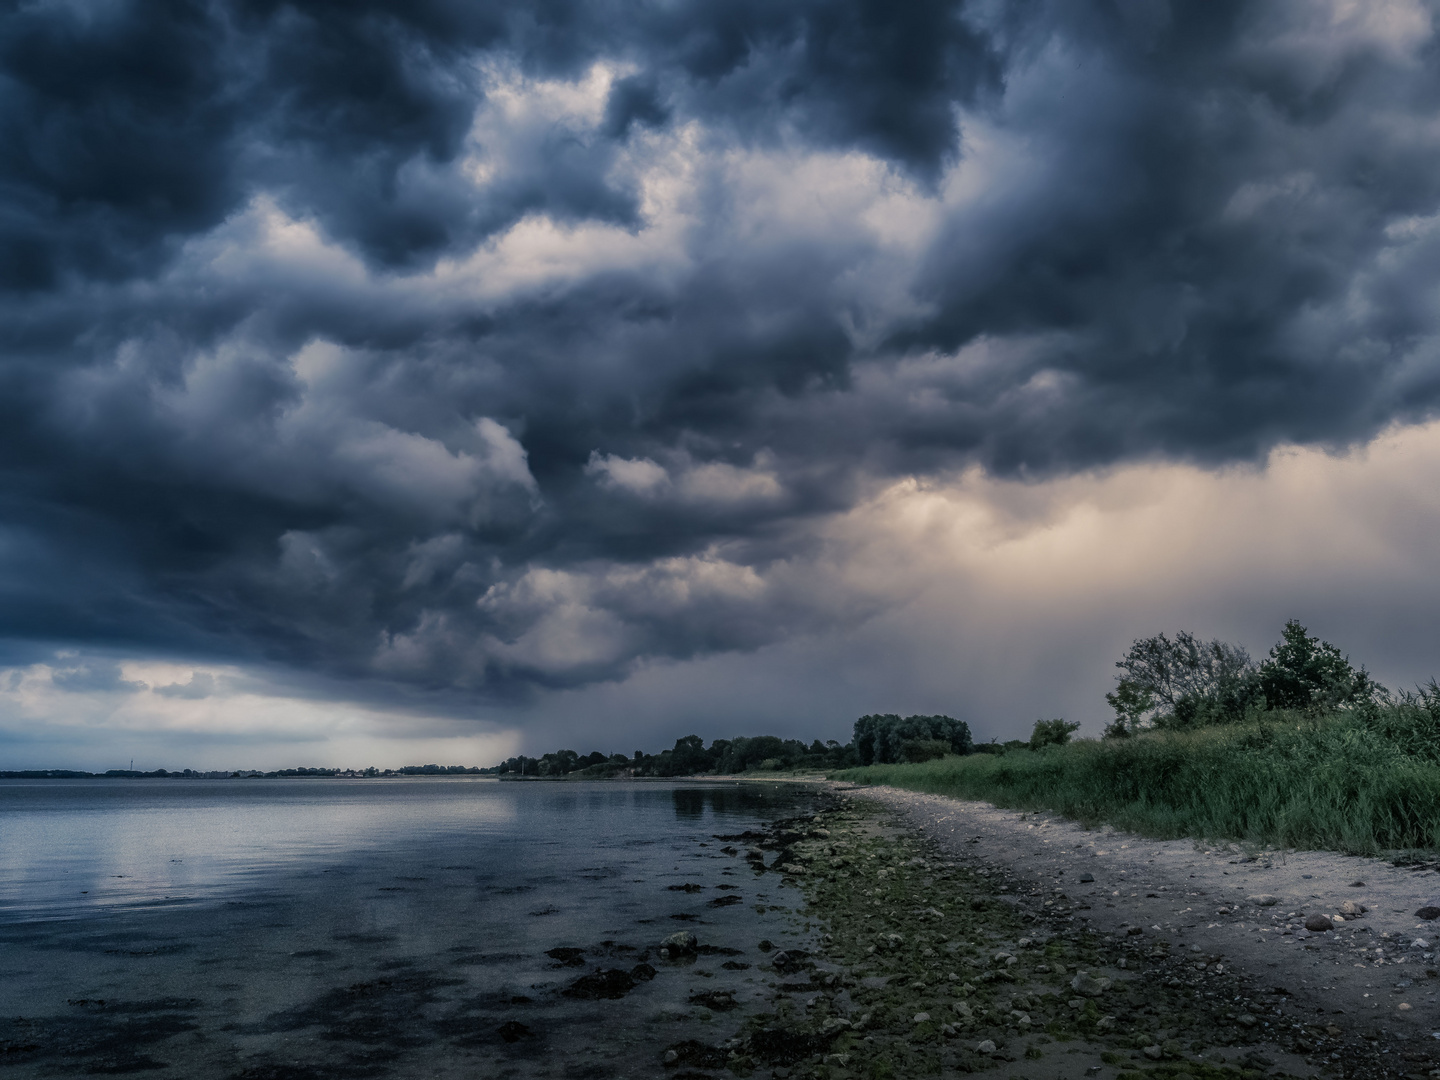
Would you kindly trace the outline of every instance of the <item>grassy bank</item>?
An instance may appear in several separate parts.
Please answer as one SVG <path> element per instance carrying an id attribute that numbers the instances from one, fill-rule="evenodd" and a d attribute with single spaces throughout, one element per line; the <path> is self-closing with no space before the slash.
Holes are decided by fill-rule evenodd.
<path id="1" fill-rule="evenodd" d="M 1271 713 L 1266 723 L 1207 728 L 1188 732 L 1151 732 L 1128 739 L 1079 741 L 1038 751 L 1014 750 L 1002 755 L 955 756 L 917 764 L 879 765 L 834 772 L 834 778 L 987 801 L 1006 807 L 1055 811 L 1087 823 L 1102 823 L 1156 837 L 1190 836 L 1366 854 L 1391 851 L 1440 848 L 1440 730 L 1428 711 L 1398 706 L 1308 719 L 1293 713 Z"/>

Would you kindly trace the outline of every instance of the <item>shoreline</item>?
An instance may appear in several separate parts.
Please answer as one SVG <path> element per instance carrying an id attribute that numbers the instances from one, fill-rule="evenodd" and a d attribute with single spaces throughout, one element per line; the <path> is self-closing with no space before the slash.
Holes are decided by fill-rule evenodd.
<path id="1" fill-rule="evenodd" d="M 1009 928 L 1011 941 L 998 941 L 1025 969 L 1047 1035 L 1066 1035 L 1052 1047 L 1025 1033 L 1037 1020 L 989 1041 L 1041 1052 L 1018 1073 L 1028 1078 L 1087 1074 L 1095 1077 L 1264 1075 L 1369 1077 L 1440 1076 L 1433 1031 L 1439 1027 L 1433 924 L 1414 918 L 1416 907 L 1435 902 L 1436 878 L 1373 859 L 1319 852 L 1248 853 L 1229 845 L 1151 840 L 1105 828 L 1089 830 L 1059 817 L 895 789 L 831 784 L 828 789 L 848 805 L 877 807 L 892 816 L 893 843 L 908 833 L 952 879 L 929 884 L 922 901 L 945 896 L 1011 914 L 982 929 L 991 934 Z M 1056 982 L 1034 957 L 1035 931 L 1069 950 L 1115 988 L 1098 997 L 1113 1020 L 1103 1029 L 1065 1023 L 1073 997 L 1049 999 Z M 804 885 L 815 916 L 855 934 L 880 923 L 906 924 L 904 911 L 857 913 L 855 899 L 839 899 L 835 887 L 872 892 L 876 870 L 857 886 L 823 841 L 812 853 L 816 873 Z M 946 1037 L 957 1071 L 1008 1072 L 969 1049 L 984 1042 L 977 1029 L 965 1032 L 968 1046 Z M 1320 934 L 1304 930 L 1303 920 L 1318 913 L 1337 915 L 1346 902 L 1367 910 Z M 1146 1003 L 1156 999 L 1190 1023 L 1164 1023 Z M 923 958 L 898 966 L 919 985 L 930 967 Z M 917 1016 L 928 1000 L 916 985 Z M 1069 1060 L 1053 1068 L 1045 1062 L 1056 1053 Z M 1017 932 L 1032 937 L 1027 949 L 1018 948 Z"/>

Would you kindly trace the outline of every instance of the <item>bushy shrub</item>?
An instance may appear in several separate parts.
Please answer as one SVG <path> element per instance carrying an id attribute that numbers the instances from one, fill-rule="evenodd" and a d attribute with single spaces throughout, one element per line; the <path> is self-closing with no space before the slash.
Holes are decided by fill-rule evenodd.
<path id="1" fill-rule="evenodd" d="M 1035 750 L 1054 745 L 1065 745 L 1069 742 L 1073 733 L 1081 727 L 1079 723 L 1065 721 L 1062 717 L 1049 720 L 1037 719 L 1029 740 L 1029 748 Z"/>
<path id="2" fill-rule="evenodd" d="M 1286 622 L 1281 638 L 1258 669 L 1256 682 L 1269 708 L 1289 709 L 1328 708 L 1376 701 L 1385 695 L 1385 688 L 1374 682 L 1363 665 L 1356 671 L 1337 647 L 1312 635 L 1297 621 L 1292 619 Z"/>

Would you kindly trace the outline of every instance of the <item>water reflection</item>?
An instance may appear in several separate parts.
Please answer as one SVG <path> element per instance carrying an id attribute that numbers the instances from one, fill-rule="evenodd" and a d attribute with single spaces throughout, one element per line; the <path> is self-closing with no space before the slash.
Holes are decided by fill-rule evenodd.
<path id="1" fill-rule="evenodd" d="M 674 821 L 700 831 L 719 827 L 718 820 L 783 815 L 806 794 L 792 785 L 514 782 L 420 777 L 391 780 L 294 779 L 213 781 L 147 780 L 0 781 L 0 920 L 74 916 L 88 910 L 165 903 L 204 903 L 241 892 L 272 887 L 280 872 L 399 857 L 414 858 L 429 850 L 445 865 L 464 861 L 477 867 L 477 883 L 493 872 L 539 871 L 540 852 L 571 849 L 590 867 L 617 860 L 621 849 L 671 838 Z"/>
<path id="2" fill-rule="evenodd" d="M 724 784 L 707 784 L 688 787 L 684 786 L 676 787 L 672 793 L 676 818 L 683 821 L 698 821 L 703 819 L 707 812 L 714 818 L 761 815 L 782 810 L 792 801 L 795 794 L 794 785 Z"/>

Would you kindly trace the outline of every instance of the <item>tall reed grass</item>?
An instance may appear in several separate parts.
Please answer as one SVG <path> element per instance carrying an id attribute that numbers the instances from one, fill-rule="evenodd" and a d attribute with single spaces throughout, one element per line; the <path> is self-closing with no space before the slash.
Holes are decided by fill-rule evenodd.
<path id="1" fill-rule="evenodd" d="M 1002 755 L 954 756 L 918 764 L 880 765 L 834 772 L 834 778 L 988 801 L 1004 807 L 1055 811 L 1088 824 L 1105 823 L 1151 836 L 1238 840 L 1278 846 L 1333 850 L 1361 854 L 1440 848 L 1440 718 L 1423 708 L 1403 704 L 1310 718 L 1291 712 L 1269 712 L 1261 722 L 1183 732 L 1150 732 L 1129 739 L 1083 740 L 1038 751 L 1014 750 Z"/>

